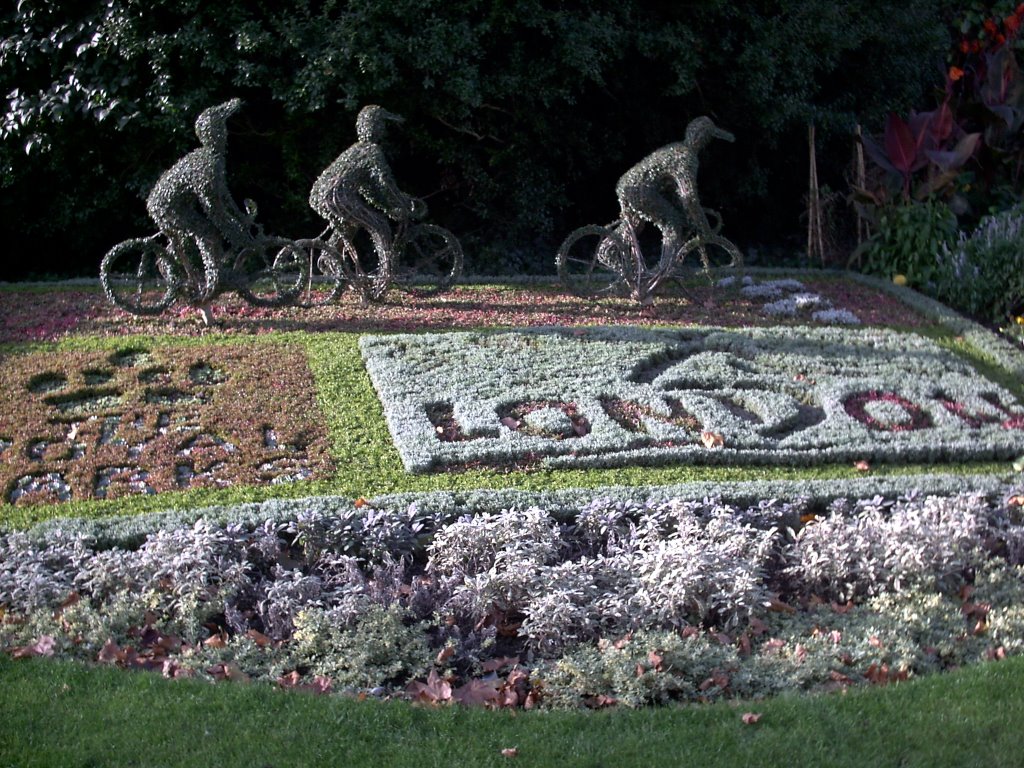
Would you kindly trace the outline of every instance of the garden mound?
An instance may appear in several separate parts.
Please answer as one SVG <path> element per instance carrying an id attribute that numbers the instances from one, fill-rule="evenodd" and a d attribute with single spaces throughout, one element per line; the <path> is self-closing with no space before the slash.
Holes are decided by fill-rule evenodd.
<path id="1" fill-rule="evenodd" d="M 588 305 L 545 286 L 471 286 L 422 302 L 363 307 L 349 300 L 317 310 L 249 310 L 228 297 L 212 308 L 217 325 L 207 328 L 188 313 L 132 319 L 104 306 L 92 288 L 4 289 L 0 460 L 6 527 L 0 538 L 0 645 L 17 656 L 63 655 L 183 676 L 264 679 L 285 686 L 504 707 L 633 705 L 881 683 L 1020 651 L 1024 638 L 1024 497 L 1012 483 L 1010 462 L 1024 452 L 1020 349 L 931 301 L 876 281 L 824 275 L 756 276 L 712 286 L 694 283 L 641 308 L 610 299 Z"/>

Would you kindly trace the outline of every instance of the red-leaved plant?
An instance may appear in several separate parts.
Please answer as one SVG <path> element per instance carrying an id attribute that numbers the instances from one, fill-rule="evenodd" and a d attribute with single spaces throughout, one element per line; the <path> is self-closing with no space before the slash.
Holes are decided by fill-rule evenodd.
<path id="1" fill-rule="evenodd" d="M 862 138 L 863 145 L 869 157 L 892 178 L 898 179 L 904 200 L 914 199 L 924 199 L 950 185 L 977 150 L 981 136 L 980 132 L 967 133 L 956 123 L 948 96 L 940 106 L 929 112 L 914 112 L 905 120 L 895 113 L 890 113 L 886 122 L 883 138 L 880 142 L 866 134 Z M 884 202 L 887 196 L 883 191 L 857 190 L 876 204 Z M 912 190 L 915 174 L 926 169 L 927 175 Z"/>

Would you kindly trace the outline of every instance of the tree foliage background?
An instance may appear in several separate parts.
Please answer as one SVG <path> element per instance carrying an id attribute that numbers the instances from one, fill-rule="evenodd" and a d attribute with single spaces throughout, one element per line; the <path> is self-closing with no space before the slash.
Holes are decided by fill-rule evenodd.
<path id="1" fill-rule="evenodd" d="M 633 163 L 658 146 L 680 139 L 689 119 L 705 113 L 736 134 L 737 144 L 713 146 L 701 163 L 702 198 L 724 214 L 729 236 L 744 246 L 783 245 L 796 236 L 807 175 L 806 124 L 817 124 L 822 175 L 839 187 L 851 154 L 853 125 L 878 126 L 885 112 L 928 103 L 930 89 L 940 78 L 954 5 L 946 0 L 694 0 L 295 0 L 286 4 L 249 0 L 22 0 L 0 15 L 0 92 L 5 96 L 0 125 L 0 236 L 8 252 L 2 276 L 12 280 L 30 273 L 95 274 L 102 253 L 119 240 L 151 231 L 142 201 L 157 176 L 196 143 L 191 126 L 201 108 L 236 95 L 247 101 L 243 114 L 232 118 L 227 171 L 235 196 L 256 198 L 268 230 L 294 237 L 315 235 L 322 225 L 306 204 L 308 189 L 321 169 L 354 140 L 354 118 L 361 104 L 379 103 L 408 118 L 390 134 L 387 147 L 401 185 L 428 200 L 432 218 L 457 232 L 466 247 L 469 269 L 479 273 L 551 271 L 558 242 L 573 227 L 615 217 L 614 180 Z"/>

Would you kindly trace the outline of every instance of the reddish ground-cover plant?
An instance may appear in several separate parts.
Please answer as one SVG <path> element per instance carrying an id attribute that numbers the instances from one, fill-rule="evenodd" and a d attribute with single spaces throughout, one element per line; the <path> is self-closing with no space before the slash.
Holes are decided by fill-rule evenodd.
<path id="1" fill-rule="evenodd" d="M 648 306 L 640 306 L 626 298 L 591 302 L 569 295 L 557 286 L 460 286 L 437 297 L 415 298 L 393 290 L 385 303 L 366 306 L 351 292 L 327 307 L 271 309 L 252 307 L 231 294 L 220 297 L 211 309 L 216 324 L 206 327 L 195 309 L 176 305 L 157 318 L 135 317 L 106 304 L 101 292 L 60 290 L 32 292 L 5 291 L 0 296 L 0 342 L 55 340 L 76 333 L 115 337 L 127 334 L 154 335 L 260 334 L 275 331 L 405 331 L 465 329 L 493 326 L 530 327 L 553 325 L 771 325 L 791 322 L 814 323 L 807 319 L 783 320 L 765 313 L 762 300 L 744 296 L 737 290 L 717 287 L 701 282 L 681 289 L 672 287 Z M 855 312 L 864 324 L 920 325 L 925 321 L 904 303 L 881 291 L 850 281 L 834 279 L 804 279 L 805 289 L 819 294 L 834 306 Z"/>
<path id="2" fill-rule="evenodd" d="M 31 291 L 11 290 L 0 292 L 0 341 L 41 341 L 58 339 L 74 333 L 80 324 L 107 311 L 107 305 L 102 293 L 92 290 L 55 289 L 41 292 Z"/>
<path id="3" fill-rule="evenodd" d="M 240 346 L 123 348 L 115 351 L 14 354 L 0 368 L 0 489 L 4 501 L 22 504 L 120 496 L 189 488 L 282 482 L 321 476 L 329 470 L 326 435 L 318 411 L 311 373 L 301 351 L 274 344 Z"/>

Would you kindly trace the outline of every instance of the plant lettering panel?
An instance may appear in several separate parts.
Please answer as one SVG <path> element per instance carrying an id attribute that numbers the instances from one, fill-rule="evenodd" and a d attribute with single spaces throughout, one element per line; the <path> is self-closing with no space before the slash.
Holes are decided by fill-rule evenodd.
<path id="1" fill-rule="evenodd" d="M 963 360 L 925 337 L 881 329 L 787 327 L 776 329 L 688 329 L 680 331 L 603 328 L 413 335 L 365 336 L 359 341 L 367 369 L 380 397 L 389 428 L 408 472 L 424 472 L 472 466 L 605 466 L 670 463 L 716 463 L 808 465 L 857 459 L 909 462 L 1010 458 L 1024 450 L 1024 407 L 1008 390 L 985 378 Z"/>
<path id="2" fill-rule="evenodd" d="M 197 347 L 128 347 L 112 351 L 37 353 L 9 356 L 0 368 L 0 478 L 4 503 L 25 504 L 111 498 L 193 488 L 282 483 L 322 476 L 330 471 L 325 432 L 318 411 L 312 377 L 303 354 L 276 344 Z"/>

